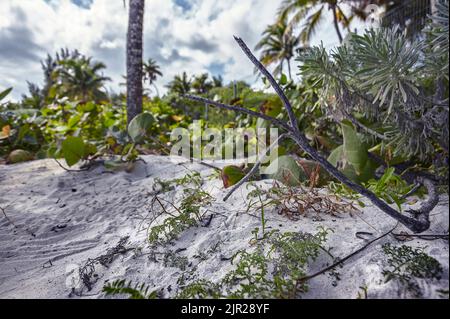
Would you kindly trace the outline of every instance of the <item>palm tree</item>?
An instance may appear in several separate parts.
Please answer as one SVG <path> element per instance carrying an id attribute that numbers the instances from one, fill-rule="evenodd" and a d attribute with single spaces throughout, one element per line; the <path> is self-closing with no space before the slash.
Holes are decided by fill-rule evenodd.
<path id="1" fill-rule="evenodd" d="M 305 21 L 300 32 L 300 40 L 305 44 L 309 43 L 317 28 L 323 20 L 325 9 L 331 10 L 333 18 L 333 25 L 340 42 L 342 42 L 343 38 L 340 27 L 348 30 L 351 22 L 355 17 L 365 21 L 370 14 L 369 5 L 375 5 L 380 7 L 384 7 L 387 12 L 395 8 L 401 3 L 409 1 L 397 0 L 350 0 L 346 1 L 330 0 L 284 0 L 279 9 L 278 16 L 279 20 L 284 20 L 289 18 L 288 27 L 293 28 L 298 25 L 303 21 Z M 350 13 L 346 15 L 343 9 L 343 4 L 350 6 Z"/>
<path id="2" fill-rule="evenodd" d="M 213 83 L 207 79 L 209 76 L 206 72 L 202 74 L 195 77 L 192 83 L 192 87 L 195 91 L 195 93 L 199 94 L 203 94 L 208 92 L 209 90 L 213 88 Z"/>
<path id="3" fill-rule="evenodd" d="M 170 93 L 174 93 L 179 95 L 183 95 L 189 93 L 191 90 L 192 85 L 192 81 L 187 76 L 186 72 L 183 72 L 181 76 L 177 75 L 175 76 L 173 80 L 166 85 L 166 86 L 169 90 Z"/>
<path id="4" fill-rule="evenodd" d="M 27 81 L 29 95 L 25 94 L 22 94 L 22 105 L 26 108 L 32 108 L 39 109 L 43 107 L 45 103 L 45 97 L 43 94 L 43 90 L 37 85 L 31 82 Z"/>
<path id="5" fill-rule="evenodd" d="M 145 0 L 129 0 L 129 13 L 127 39 L 127 51 L 126 56 L 127 62 L 127 122 L 129 123 L 134 117 L 142 112 L 143 83 L 143 23 Z"/>
<path id="6" fill-rule="evenodd" d="M 257 44 L 255 47 L 256 50 L 262 50 L 260 60 L 264 65 L 277 64 L 273 74 L 278 75 L 283 73 L 283 66 L 284 62 L 287 62 L 289 78 L 292 79 L 290 62 L 295 52 L 294 51 L 299 44 L 299 38 L 293 35 L 292 29 L 287 24 L 285 18 L 267 27 L 263 33 L 263 37 Z"/>
<path id="7" fill-rule="evenodd" d="M 79 55 L 78 57 L 60 61 L 58 66 L 53 74 L 53 76 L 56 81 L 56 88 L 62 91 L 62 94 L 74 99 L 80 100 L 84 103 L 90 100 L 97 102 L 107 97 L 104 88 L 104 82 L 111 80 L 98 72 L 106 68 L 105 64 L 98 62 L 93 62 L 91 57 L 86 57 Z"/>
<path id="8" fill-rule="evenodd" d="M 213 87 L 222 87 L 223 85 L 223 79 L 221 75 L 217 75 L 219 76 L 214 76 L 212 77 Z"/>
<path id="9" fill-rule="evenodd" d="M 66 60 L 73 59 L 78 59 L 82 57 L 78 50 L 69 51 L 69 48 L 61 48 L 59 52 L 56 52 L 55 57 L 48 54 L 45 60 L 41 61 L 41 65 L 44 76 L 44 83 L 41 94 L 43 98 L 43 103 L 48 102 L 50 103 L 54 97 L 50 93 L 52 89 L 55 85 L 57 76 L 55 76 L 57 69 L 61 67 L 61 62 Z"/>
<path id="10" fill-rule="evenodd" d="M 147 62 L 143 63 L 143 82 L 148 81 L 149 85 L 153 85 L 158 95 L 159 95 L 159 91 L 154 82 L 155 82 L 158 76 L 162 76 L 163 75 L 160 69 L 159 65 L 157 65 L 156 61 L 150 58 Z"/>
<path id="11" fill-rule="evenodd" d="M 300 32 L 300 40 L 304 43 L 308 43 L 323 19 L 324 15 L 324 11 L 326 7 L 333 12 L 333 23 L 335 30 L 340 42 L 342 42 L 343 38 L 339 26 L 340 25 L 345 28 L 348 28 L 352 17 L 347 17 L 342 10 L 341 5 L 337 0 L 284 0 L 279 9 L 279 20 L 284 20 L 290 18 L 288 25 L 290 29 L 297 25 L 302 21 L 306 19 L 306 22 Z M 350 4 L 352 6 L 351 1 Z"/>

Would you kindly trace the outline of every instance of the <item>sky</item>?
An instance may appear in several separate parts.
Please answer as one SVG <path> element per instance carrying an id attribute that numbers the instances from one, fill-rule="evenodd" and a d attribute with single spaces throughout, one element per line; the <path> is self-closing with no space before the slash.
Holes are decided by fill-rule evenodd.
<path id="1" fill-rule="evenodd" d="M 53 54 L 61 48 L 77 49 L 82 53 L 106 64 L 105 75 L 113 80 L 107 84 L 108 90 L 117 92 L 123 89 L 119 85 L 125 72 L 125 56 L 126 34 L 128 13 L 123 0 L 1 0 L 0 7 L 0 91 L 9 87 L 14 87 L 10 100 L 18 100 L 27 90 L 27 80 L 42 86 L 43 78 L 40 62 L 48 53 Z M 185 71 L 189 74 L 198 74 L 206 72 L 212 75 L 222 75 L 226 83 L 233 80 L 244 80 L 256 87 L 260 86 L 254 74 L 252 66 L 234 41 L 233 35 L 239 36 L 253 49 L 265 27 L 273 22 L 278 8 L 282 0 L 146 0 L 144 23 L 144 59 L 153 58 L 160 66 L 164 76 L 156 82 L 160 90 L 164 94 L 164 87 L 175 75 Z M 312 44 L 323 42 L 329 48 L 339 44 L 330 21 L 317 31 Z"/>

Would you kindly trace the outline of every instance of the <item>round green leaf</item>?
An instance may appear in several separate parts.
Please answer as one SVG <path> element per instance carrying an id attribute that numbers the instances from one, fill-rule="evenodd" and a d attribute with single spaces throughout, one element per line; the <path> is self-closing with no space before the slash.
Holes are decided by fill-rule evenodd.
<path id="1" fill-rule="evenodd" d="M 245 175 L 245 174 L 241 168 L 233 165 L 229 165 L 224 167 L 221 173 L 221 177 L 225 188 L 227 188 L 239 182 Z"/>
<path id="2" fill-rule="evenodd" d="M 277 180 L 289 186 L 294 186 L 299 185 L 301 179 L 302 171 L 296 161 L 290 156 L 285 155 L 279 157 L 273 161 L 271 163 L 265 170 L 264 178 L 269 178 Z"/>
<path id="3" fill-rule="evenodd" d="M 141 143 L 143 140 L 148 131 L 151 127 L 155 121 L 154 117 L 149 113 L 142 113 L 133 118 L 128 127 L 128 133 L 133 141 L 133 142 L 137 143 Z"/>
<path id="4" fill-rule="evenodd" d="M 86 153 L 85 146 L 84 142 L 83 142 L 82 138 L 78 137 L 68 136 L 62 143 L 62 154 L 64 158 L 69 166 L 72 166 L 82 159 L 83 159 Z"/>

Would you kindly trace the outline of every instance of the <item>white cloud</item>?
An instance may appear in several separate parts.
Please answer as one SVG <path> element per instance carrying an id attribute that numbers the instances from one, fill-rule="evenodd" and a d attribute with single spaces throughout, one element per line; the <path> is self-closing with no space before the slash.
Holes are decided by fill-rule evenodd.
<path id="1" fill-rule="evenodd" d="M 11 86 L 15 87 L 13 98 L 19 98 L 21 93 L 26 93 L 26 80 L 42 84 L 42 73 L 39 61 L 45 58 L 47 52 L 53 54 L 61 48 L 77 49 L 81 52 L 104 62 L 107 66 L 106 75 L 114 80 L 108 85 L 117 92 L 122 75 L 125 71 L 125 53 L 127 18 L 127 11 L 120 0 L 95 0 L 88 6 L 89 1 L 85 1 L 86 6 L 81 7 L 68 0 L 3 0 L 0 9 L 0 47 L 5 43 L 9 46 L 0 49 L 0 89 Z M 160 65 L 165 76 L 156 83 L 161 88 L 176 75 L 184 71 L 193 74 L 210 71 L 212 65 L 223 69 L 225 81 L 240 80 L 254 81 L 253 68 L 233 39 L 233 35 L 241 36 L 252 49 L 256 44 L 263 29 L 274 20 L 276 12 L 281 0 L 231 0 L 227 1 L 205 0 L 191 0 L 189 9 L 184 8 L 169 0 L 146 0 L 144 44 L 144 58 L 153 57 Z M 319 30 L 317 37 L 327 43 L 333 43 L 333 33 L 328 30 Z"/>

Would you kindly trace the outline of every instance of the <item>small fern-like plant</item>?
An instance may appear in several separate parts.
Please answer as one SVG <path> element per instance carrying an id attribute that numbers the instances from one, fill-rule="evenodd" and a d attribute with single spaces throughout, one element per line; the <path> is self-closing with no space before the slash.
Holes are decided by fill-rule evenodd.
<path id="1" fill-rule="evenodd" d="M 405 286 L 407 290 L 413 293 L 417 297 L 421 296 L 420 288 L 415 280 L 417 278 L 440 279 L 443 271 L 441 264 L 435 259 L 425 253 L 423 247 L 415 249 L 409 246 L 403 245 L 399 247 L 392 246 L 392 245 L 388 243 L 382 246 L 384 252 L 388 258 L 388 262 L 389 268 L 383 270 L 382 273 L 385 277 L 385 282 L 395 279 Z"/>
<path id="2" fill-rule="evenodd" d="M 173 211 L 170 214 L 160 225 L 156 225 L 150 228 L 148 236 L 149 242 L 154 245 L 159 244 L 163 244 L 177 238 L 182 232 L 191 227 L 198 225 L 202 220 L 201 208 L 208 205 L 212 202 L 212 198 L 210 194 L 206 192 L 199 187 L 191 188 L 184 189 L 184 197 L 181 201 L 179 209 L 173 204 L 169 203 Z M 163 209 L 167 212 L 166 208 Z"/>
<path id="3" fill-rule="evenodd" d="M 158 296 L 157 291 L 153 291 L 149 292 L 149 287 L 143 283 L 139 283 L 133 284 L 131 280 L 127 282 L 123 279 L 124 280 L 117 280 L 111 283 L 109 283 L 103 287 L 103 292 L 108 296 L 127 295 L 131 299 L 156 299 Z"/>
<path id="4" fill-rule="evenodd" d="M 178 294 L 177 298 L 292 298 L 296 298 L 300 293 L 308 290 L 306 283 L 298 283 L 298 279 L 305 276 L 308 263 L 316 259 L 323 248 L 322 244 L 326 241 L 327 234 L 332 230 L 321 227 L 315 235 L 303 233 L 289 232 L 282 233 L 276 230 L 266 233 L 264 237 L 257 242 L 257 246 L 254 251 L 240 250 L 233 256 L 232 261 L 235 265 L 234 269 L 225 275 L 219 283 L 215 283 L 205 280 L 198 280 L 184 287 Z"/>

